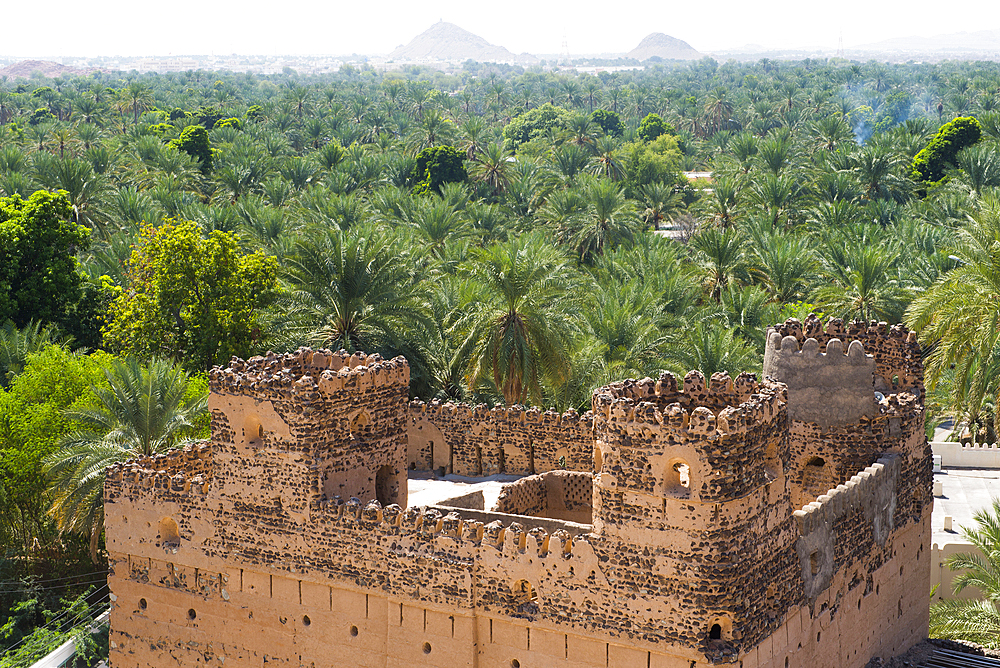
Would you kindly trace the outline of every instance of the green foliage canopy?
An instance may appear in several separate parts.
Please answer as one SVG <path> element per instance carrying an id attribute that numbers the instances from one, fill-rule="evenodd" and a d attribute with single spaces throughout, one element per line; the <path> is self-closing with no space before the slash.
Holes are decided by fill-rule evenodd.
<path id="1" fill-rule="evenodd" d="M 915 180 L 929 184 L 939 182 L 945 178 L 945 170 L 950 166 L 954 166 L 957 154 L 961 150 L 978 142 L 982 134 L 981 126 L 974 117 L 959 117 L 941 127 L 926 147 L 915 156 L 912 166 L 912 175 Z"/>
<path id="2" fill-rule="evenodd" d="M 592 112 L 591 116 L 591 120 L 601 128 L 605 134 L 616 137 L 620 137 L 624 134 L 625 128 L 624 124 L 617 113 L 608 111 L 603 109 L 597 109 Z"/>
<path id="3" fill-rule="evenodd" d="M 506 150 L 513 152 L 523 144 L 543 137 L 553 130 L 564 130 L 572 117 L 572 112 L 562 108 L 547 103 L 528 111 L 515 118 L 503 128 L 503 134 Z"/>
<path id="4" fill-rule="evenodd" d="M 106 333 L 107 341 L 117 349 L 146 357 L 165 356 L 181 362 L 190 369 L 202 370 L 227 361 L 234 355 L 249 356 L 259 336 L 259 310 L 272 302 L 277 282 L 277 261 L 260 253 L 242 254 L 235 235 L 216 230 L 204 239 L 196 222 L 184 221 L 145 230 L 131 258 L 127 285 L 116 289 Z"/>
<path id="5" fill-rule="evenodd" d="M 414 188 L 415 193 L 422 194 L 432 191 L 440 194 L 442 185 L 446 183 L 460 183 L 468 180 L 468 174 L 464 165 L 464 155 L 459 150 L 449 146 L 440 145 L 426 148 L 417 155 L 413 173 L 413 180 L 418 183 Z"/>
<path id="6" fill-rule="evenodd" d="M 74 255 L 88 247 L 90 238 L 89 230 L 72 222 L 73 209 L 66 195 L 37 191 L 26 202 L 18 195 L 0 199 L 0 322 L 10 320 L 21 327 L 30 320 L 55 321 L 80 297 L 81 276 L 78 272 Z"/>
<path id="7" fill-rule="evenodd" d="M 171 145 L 199 160 L 202 172 L 206 174 L 211 173 L 213 166 L 213 157 L 207 130 L 202 125 L 191 125 L 184 128 L 178 138 L 170 142 Z"/>
<path id="8" fill-rule="evenodd" d="M 665 134 L 677 134 L 672 125 L 666 123 L 658 114 L 652 113 L 644 117 L 639 126 L 637 134 L 640 140 L 647 142 L 652 141 Z"/>

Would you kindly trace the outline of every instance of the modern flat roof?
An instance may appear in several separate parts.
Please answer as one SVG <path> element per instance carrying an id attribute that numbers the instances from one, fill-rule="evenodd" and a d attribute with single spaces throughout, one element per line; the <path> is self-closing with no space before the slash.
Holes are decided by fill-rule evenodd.
<path id="1" fill-rule="evenodd" d="M 936 543 L 940 546 L 949 543 L 966 543 L 960 532 L 960 525 L 975 527 L 974 514 L 979 510 L 990 507 L 994 498 L 1000 498 L 1000 470 L 996 469 L 951 468 L 942 468 L 942 473 L 935 473 L 933 477 L 935 483 L 942 482 L 943 496 L 934 498 L 934 504 L 932 516 L 932 543 Z M 944 528 L 946 515 L 952 517 L 953 525 L 953 532 L 947 532 Z"/>

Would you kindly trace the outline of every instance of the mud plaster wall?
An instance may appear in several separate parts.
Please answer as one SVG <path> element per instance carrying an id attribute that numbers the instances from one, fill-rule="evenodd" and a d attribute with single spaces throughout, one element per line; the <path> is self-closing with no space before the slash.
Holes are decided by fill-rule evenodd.
<path id="1" fill-rule="evenodd" d="M 386 502 L 406 502 L 406 434 L 404 429 L 409 375 L 408 363 L 402 357 L 387 361 L 375 356 L 303 349 L 294 353 L 232 361 L 228 369 L 215 369 L 210 373 L 212 428 L 220 494 L 243 502 L 289 508 L 298 514 L 308 513 L 308 505 L 323 496 L 379 498 Z"/>
<path id="2" fill-rule="evenodd" d="M 219 462 L 204 457 L 242 437 L 223 411 L 213 417 L 213 448 L 193 449 L 168 461 L 186 462 L 193 473 L 136 461 L 109 471 L 105 490 L 108 545 L 112 568 L 112 666 L 278 665 L 663 666 L 706 666 L 713 662 L 754 665 L 864 666 L 866 651 L 889 652 L 926 632 L 926 563 L 921 547 L 929 522 L 930 468 L 920 430 L 904 424 L 915 440 L 895 444 L 901 455 L 893 529 L 872 559 L 851 550 L 854 543 L 864 545 L 864 502 L 858 516 L 831 514 L 834 563 L 830 585 L 814 597 L 806 593 L 788 475 L 791 447 L 783 386 L 745 376 L 704 378 L 690 373 L 681 392 L 672 376 L 618 383 L 595 395 L 596 448 L 602 463 L 594 484 L 595 533 L 572 536 L 568 530 L 525 529 L 519 522 L 480 522 L 456 512 L 425 511 L 316 494 L 317 481 L 302 509 L 270 503 L 249 487 L 242 497 L 235 482 L 221 486 Z M 691 468 L 687 487 L 674 485 L 670 465 L 680 455 Z M 273 485 L 299 484 L 299 469 L 273 469 Z M 163 540 L 160 530 L 176 522 L 178 540 Z M 719 640 L 708 639 L 714 623 L 723 629 Z"/>
<path id="3" fill-rule="evenodd" d="M 543 411 L 537 408 L 492 408 L 434 401 L 427 403 L 418 400 L 410 403 L 410 420 L 408 424 L 408 466 L 418 470 L 429 470 L 444 467 L 446 472 L 469 476 L 490 475 L 498 473 L 529 474 L 559 469 L 574 471 L 593 471 L 593 444 L 592 417 L 589 412 L 581 416 L 574 409 L 561 414 L 553 410 Z"/>
<path id="4" fill-rule="evenodd" d="M 504 487 L 499 496 L 495 508 L 497 512 L 531 516 L 552 517 L 586 523 L 590 523 L 592 519 L 593 477 L 591 473 L 585 472 L 553 471 L 526 477 Z"/>
<path id="5" fill-rule="evenodd" d="M 846 323 L 840 318 L 830 319 L 826 324 L 811 314 L 803 323 L 794 318 L 768 329 L 768 333 L 775 330 L 781 337 L 792 336 L 801 344 L 808 338 L 814 338 L 824 349 L 830 340 L 835 338 L 842 341 L 846 350 L 851 341 L 860 341 L 864 347 L 864 351 L 875 358 L 875 371 L 874 388 L 884 394 L 895 393 L 906 391 L 917 396 L 920 402 L 924 401 L 924 380 L 920 346 L 915 333 L 900 324 L 890 326 L 884 322 L 871 322 L 855 321 Z"/>

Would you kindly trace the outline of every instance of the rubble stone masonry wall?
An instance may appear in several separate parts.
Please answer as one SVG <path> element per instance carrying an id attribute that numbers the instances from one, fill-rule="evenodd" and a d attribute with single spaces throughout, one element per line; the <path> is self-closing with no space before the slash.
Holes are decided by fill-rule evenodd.
<path id="1" fill-rule="evenodd" d="M 593 438 L 591 413 L 581 415 L 572 409 L 561 414 L 553 410 L 543 411 L 537 408 L 472 406 L 463 404 L 433 402 L 427 403 L 417 400 L 410 403 L 410 420 L 408 424 L 408 464 L 410 468 L 420 470 L 436 470 L 444 466 L 446 472 L 469 476 L 483 476 L 499 473 L 530 474 L 559 469 L 574 471 L 593 471 Z"/>
<path id="2" fill-rule="evenodd" d="M 829 427 L 789 419 L 787 387 L 773 378 L 687 375 L 681 384 L 672 375 L 615 383 L 594 393 L 593 411 L 585 416 L 406 402 L 407 362 L 305 349 L 289 355 L 240 360 L 211 374 L 212 441 L 161 457 L 136 460 L 109 469 L 104 491 L 110 571 L 112 667 L 357 666 L 688 668 L 723 664 L 748 668 L 863 668 L 871 657 L 896 654 L 926 635 L 929 577 L 930 462 L 919 395 L 891 394 L 856 424 Z M 510 470 L 536 473 L 507 488 L 500 512 L 548 517 L 540 523 L 458 509 L 405 508 L 405 467 L 425 464 L 470 473 Z M 832 484 L 806 500 L 798 460 L 829 457 Z M 592 527 L 563 520 L 558 511 L 591 509 Z M 466 433 L 491 424 L 494 435 Z"/>

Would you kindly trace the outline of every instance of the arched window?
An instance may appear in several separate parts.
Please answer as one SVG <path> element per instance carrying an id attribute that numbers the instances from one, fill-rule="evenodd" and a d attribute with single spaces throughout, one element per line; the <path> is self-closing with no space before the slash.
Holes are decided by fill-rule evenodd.
<path id="1" fill-rule="evenodd" d="M 159 545 L 163 548 L 177 548 L 180 544 L 179 528 L 176 522 L 171 517 L 166 517 L 161 519 L 158 526 L 159 534 Z"/>
<path id="2" fill-rule="evenodd" d="M 685 460 L 675 459 L 669 462 L 664 483 L 666 495 L 682 498 L 689 498 L 691 491 L 691 469 Z"/>
<path id="3" fill-rule="evenodd" d="M 732 640 L 732 622 L 726 615 L 721 615 L 714 619 L 709 627 L 708 634 L 708 640 L 710 643 L 715 642 L 727 642 Z"/>
<path id="4" fill-rule="evenodd" d="M 257 415 L 251 414 L 246 417 L 243 428 L 244 438 L 244 442 L 248 448 L 257 449 L 263 447 L 265 433 L 262 425 Z"/>
<path id="5" fill-rule="evenodd" d="M 360 438 L 365 430 L 372 422 L 370 417 L 367 411 L 362 410 L 352 419 L 350 427 L 351 436 L 355 438 Z"/>

